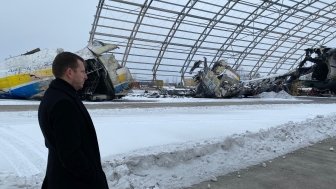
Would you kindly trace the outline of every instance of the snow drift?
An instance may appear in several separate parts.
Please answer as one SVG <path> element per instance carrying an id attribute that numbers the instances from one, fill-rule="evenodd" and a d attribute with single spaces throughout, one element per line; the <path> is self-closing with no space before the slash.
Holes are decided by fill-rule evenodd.
<path id="1" fill-rule="evenodd" d="M 214 179 L 218 176 L 269 160 L 303 147 L 308 146 L 326 138 L 336 136 L 336 131 L 335 127 L 336 119 L 336 114 L 330 114 L 326 116 L 319 115 L 312 119 L 308 119 L 301 122 L 290 122 L 274 127 L 262 130 L 258 132 L 247 132 L 240 134 L 231 135 L 227 137 L 205 140 L 201 141 L 167 145 L 141 149 L 127 153 L 105 157 L 103 161 L 103 167 L 107 176 L 110 188 L 169 188 L 169 189 L 186 187 L 204 180 Z M 35 189 L 40 188 L 44 173 L 36 174 L 32 176 L 21 177 L 17 175 L 0 173 L 0 188 L 24 188 Z"/>
<path id="2" fill-rule="evenodd" d="M 290 122 L 285 124 L 255 133 L 248 132 L 223 138 L 207 140 L 200 142 L 193 142 L 166 146 L 166 150 L 162 152 L 162 148 L 154 149 L 145 149 L 138 151 L 134 151 L 131 156 L 126 154 L 122 155 L 109 157 L 104 166 L 109 182 L 110 188 L 181 188 L 207 180 L 244 168 L 248 166 L 257 164 L 293 151 L 297 149 L 311 145 L 319 141 L 336 135 L 335 123 L 336 119 L 335 114 L 327 116 L 320 115 L 313 119 L 309 119 L 299 123 Z"/>

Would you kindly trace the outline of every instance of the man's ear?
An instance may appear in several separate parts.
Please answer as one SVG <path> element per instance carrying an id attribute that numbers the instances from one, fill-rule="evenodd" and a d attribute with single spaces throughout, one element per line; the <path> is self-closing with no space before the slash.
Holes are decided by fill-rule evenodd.
<path id="1" fill-rule="evenodd" d="M 69 67 L 65 70 L 65 74 L 64 75 L 68 78 L 72 78 L 73 72 L 73 70 Z"/>

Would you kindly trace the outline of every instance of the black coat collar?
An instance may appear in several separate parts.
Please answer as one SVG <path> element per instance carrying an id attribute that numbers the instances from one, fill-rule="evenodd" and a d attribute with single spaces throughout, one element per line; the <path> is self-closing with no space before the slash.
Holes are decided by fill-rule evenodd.
<path id="1" fill-rule="evenodd" d="M 55 79 L 51 82 L 49 87 L 60 90 L 66 93 L 72 97 L 78 97 L 77 94 L 77 92 L 69 83 L 62 79 L 58 78 Z"/>

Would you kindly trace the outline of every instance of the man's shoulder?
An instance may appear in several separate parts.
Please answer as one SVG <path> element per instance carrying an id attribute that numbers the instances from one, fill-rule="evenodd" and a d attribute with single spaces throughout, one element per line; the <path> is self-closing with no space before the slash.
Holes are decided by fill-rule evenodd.
<path id="1" fill-rule="evenodd" d="M 74 100 L 68 95 L 62 91 L 57 89 L 52 88 L 48 88 L 45 93 L 41 101 L 40 106 L 40 107 L 51 108 L 56 104 L 60 103 L 58 102 L 66 101 L 73 102 Z"/>
<path id="2" fill-rule="evenodd" d="M 66 99 L 71 100 L 70 96 L 68 95 L 63 91 L 58 89 L 52 88 L 49 87 L 46 91 L 44 95 L 43 100 L 52 100 L 56 101 Z"/>

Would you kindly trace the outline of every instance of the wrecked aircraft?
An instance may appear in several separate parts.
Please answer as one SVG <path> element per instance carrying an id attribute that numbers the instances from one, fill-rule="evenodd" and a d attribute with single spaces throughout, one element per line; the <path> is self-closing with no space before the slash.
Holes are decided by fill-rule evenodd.
<path id="1" fill-rule="evenodd" d="M 319 48 L 313 48 L 305 49 L 306 53 L 304 60 L 300 63 L 295 73 L 290 77 L 290 81 L 298 80 L 304 86 L 313 88 L 319 90 L 328 90 L 336 94 L 336 49 L 332 48 L 321 47 Z M 311 73 L 311 79 L 298 79 L 302 75 L 306 75 Z M 313 65 L 308 67 L 303 67 L 307 61 L 313 63 Z M 313 58 L 312 55 L 316 55 Z"/>
<path id="2" fill-rule="evenodd" d="M 306 49 L 306 55 L 304 59 L 297 68 L 283 74 L 273 75 L 262 78 L 252 79 L 254 80 L 241 81 L 238 73 L 233 69 L 223 60 L 214 63 L 212 67 L 208 67 L 206 59 L 205 57 L 203 61 L 197 61 L 191 69 L 190 74 L 203 63 L 203 67 L 193 78 L 197 84 L 195 93 L 195 97 L 221 98 L 225 98 L 243 96 L 252 96 L 264 92 L 268 92 L 272 91 L 277 92 L 283 90 L 289 93 L 292 93 L 292 87 L 299 83 L 304 86 L 313 88 L 319 90 L 327 90 L 336 93 L 336 49 L 322 47 L 320 48 L 312 48 Z M 311 73 L 311 79 L 300 79 L 301 76 L 305 76 Z M 308 61 L 314 64 L 308 67 L 303 67 L 307 61 Z"/>
<path id="3" fill-rule="evenodd" d="M 219 98 L 224 97 L 230 97 L 237 96 L 240 91 L 241 84 L 240 81 L 240 76 L 223 60 L 218 61 L 213 65 L 211 69 L 208 66 L 206 57 L 204 57 L 204 61 L 197 61 L 191 69 L 189 73 L 191 74 L 193 71 L 203 63 L 204 64 L 203 69 L 198 72 L 193 78 L 197 84 L 195 93 L 195 97 L 215 97 Z"/>
<path id="4" fill-rule="evenodd" d="M 16 57 L 8 59 L 0 63 L 0 98 L 34 99 L 40 99 L 48 87 L 50 82 L 54 79 L 51 68 L 54 57 L 59 53 L 63 51 L 63 49 L 51 50 L 44 50 L 34 49 L 34 50 Z M 83 89 L 79 93 L 83 100 L 109 100 L 121 97 L 127 94 L 131 87 L 132 77 L 128 68 L 121 66 L 115 58 L 113 54 L 108 52 L 118 48 L 116 45 L 103 43 L 98 41 L 95 41 L 76 53 L 77 54 L 85 59 L 88 78 L 85 83 Z"/>

